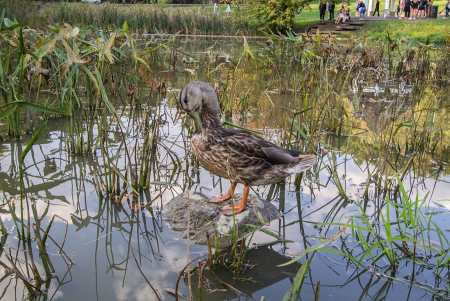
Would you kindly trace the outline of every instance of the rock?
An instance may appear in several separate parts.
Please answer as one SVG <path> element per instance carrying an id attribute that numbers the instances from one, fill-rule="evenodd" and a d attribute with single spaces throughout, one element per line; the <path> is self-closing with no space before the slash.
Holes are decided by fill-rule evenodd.
<path id="1" fill-rule="evenodd" d="M 190 191 L 180 194 L 167 203 L 166 219 L 173 231 L 182 231 L 182 237 L 187 239 L 188 203 L 188 198 L 190 201 L 190 240 L 198 244 L 207 244 L 206 231 L 210 234 L 211 242 L 214 245 L 214 238 L 217 228 L 220 249 L 232 245 L 231 237 L 226 235 L 230 235 L 233 228 L 233 216 L 225 216 L 220 208 L 231 205 L 231 200 L 225 201 L 219 204 L 208 202 L 209 198 L 200 193 Z M 260 213 L 265 223 L 281 218 L 281 216 L 276 207 L 267 201 L 253 195 L 249 195 L 247 209 L 240 213 L 235 215 L 236 226 L 239 239 L 255 229 L 246 225 L 256 225 L 261 223 L 256 215 L 256 210 Z M 235 203 L 240 203 L 242 199 L 243 194 L 235 194 Z"/>

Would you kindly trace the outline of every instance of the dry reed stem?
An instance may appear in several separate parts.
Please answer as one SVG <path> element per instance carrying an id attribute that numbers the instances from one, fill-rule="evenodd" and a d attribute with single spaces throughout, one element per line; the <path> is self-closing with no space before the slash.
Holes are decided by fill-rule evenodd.
<path id="1" fill-rule="evenodd" d="M 188 210 L 187 229 L 187 262 L 189 262 L 189 251 L 190 233 L 190 197 L 187 182 L 186 184 L 186 188 L 188 199 Z M 188 264 L 187 268 L 187 272 L 189 291 L 189 295 L 191 301 L 192 299 L 192 292 L 190 274 L 190 268 Z"/>
<path id="2" fill-rule="evenodd" d="M 144 278 L 155 294 L 159 301 L 163 301 L 162 300 L 157 290 L 155 290 L 155 289 L 148 280 L 142 271 L 140 267 L 134 254 L 133 248 L 131 248 L 131 252 L 134 259 L 139 270 L 141 274 Z"/>

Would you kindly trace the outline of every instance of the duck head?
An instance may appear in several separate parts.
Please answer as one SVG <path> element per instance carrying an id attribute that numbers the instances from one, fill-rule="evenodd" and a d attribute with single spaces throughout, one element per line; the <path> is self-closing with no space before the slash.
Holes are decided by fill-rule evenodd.
<path id="1" fill-rule="evenodd" d="M 179 102 L 184 111 L 186 111 L 194 120 L 196 131 L 199 135 L 202 131 L 202 116 L 208 115 L 212 114 L 212 116 L 217 115 L 219 110 L 216 93 L 212 87 L 206 83 L 197 81 L 193 81 L 185 85 L 182 89 L 180 95 Z"/>

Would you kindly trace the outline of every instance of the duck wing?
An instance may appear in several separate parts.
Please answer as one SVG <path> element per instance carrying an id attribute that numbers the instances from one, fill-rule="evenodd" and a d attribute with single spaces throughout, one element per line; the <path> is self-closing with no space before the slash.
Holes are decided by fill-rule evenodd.
<path id="1" fill-rule="evenodd" d="M 235 154 L 259 161 L 262 163 L 269 163 L 270 165 L 287 164 L 294 162 L 301 153 L 297 151 L 290 151 L 280 147 L 275 144 L 270 142 L 259 136 L 250 132 L 242 130 L 226 130 L 223 137 L 227 144 L 229 150 Z"/>

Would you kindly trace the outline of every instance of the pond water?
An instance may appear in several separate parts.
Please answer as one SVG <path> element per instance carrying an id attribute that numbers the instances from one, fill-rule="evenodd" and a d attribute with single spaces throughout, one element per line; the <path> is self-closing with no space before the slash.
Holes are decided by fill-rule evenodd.
<path id="1" fill-rule="evenodd" d="M 49 120 L 44 130 L 24 161 L 23 179 L 30 204 L 31 221 L 45 230 L 53 216 L 57 214 L 49 234 L 63 249 L 74 265 L 67 259 L 51 241 L 47 240 L 48 261 L 44 267 L 35 240 L 24 245 L 17 238 L 17 231 L 5 201 L 0 211 L 1 217 L 10 235 L 2 237 L 2 262 L 9 264 L 6 254 L 24 259 L 22 248 L 34 254 L 37 268 L 42 276 L 49 267 L 53 276 L 38 284 L 46 295 L 28 296 L 22 281 L 5 272 L 0 281 L 1 299 L 6 300 L 19 300 L 24 298 L 48 300 L 158 300 L 141 274 L 132 254 L 132 250 L 143 274 L 166 301 L 175 299 L 163 289 L 175 289 L 179 273 L 186 265 L 187 241 L 168 227 L 164 219 L 166 203 L 185 189 L 188 182 L 185 173 L 179 171 L 173 176 L 174 165 L 162 147 L 158 148 L 151 173 L 152 185 L 139 196 L 121 200 L 100 197 L 96 189 L 96 177 L 104 168 L 100 146 L 93 156 L 70 154 L 65 147 L 72 119 L 58 118 Z M 333 150 L 336 170 L 348 198 L 343 197 L 325 165 L 332 159 L 323 152 L 315 167 L 303 176 L 299 186 L 294 174 L 284 182 L 265 187 L 253 187 L 250 192 L 272 202 L 283 214 L 281 219 L 265 227 L 294 242 L 262 246 L 248 252 L 244 259 L 255 267 L 245 269 L 244 276 L 252 280 L 236 281 L 227 269 L 221 267 L 215 272 L 219 278 L 256 300 L 281 300 L 289 289 L 300 266 L 311 254 L 288 266 L 278 267 L 309 247 L 336 233 L 340 226 L 323 226 L 316 223 L 345 223 L 360 210 L 359 203 L 381 234 L 385 233 L 381 226 L 387 213 L 386 198 L 393 195 L 370 182 L 367 202 L 363 197 L 367 184 L 367 168 L 374 169 L 380 147 L 380 133 L 393 122 L 405 122 L 438 98 L 442 98 L 434 117 L 434 125 L 443 127 L 431 135 L 434 156 L 440 159 L 439 165 L 432 156 L 422 155 L 412 158 L 413 149 L 389 150 L 390 162 L 402 170 L 412 161 L 413 166 L 402 181 L 412 197 L 427 198 L 423 209 L 443 231 L 443 235 L 448 238 L 449 198 L 449 178 L 446 165 L 450 159 L 448 137 L 448 98 L 440 94 L 431 86 L 417 86 L 393 82 L 353 82 L 345 84 L 342 94 L 348 113 L 357 115 L 350 126 L 346 123 L 342 135 L 329 134 L 323 139 L 324 149 Z M 388 260 L 383 256 L 374 264 L 367 256 L 363 262 L 367 269 L 359 268 L 346 257 L 335 253 L 317 252 L 313 258 L 300 295 L 302 300 L 313 300 L 320 279 L 320 300 L 444 300 L 429 291 L 448 297 L 449 270 L 445 266 L 440 278 L 436 276 L 427 251 L 423 249 L 416 264 L 407 259 L 401 260 L 397 271 L 390 270 Z M 169 147 L 181 161 L 183 169 L 192 158 L 183 145 L 189 141 L 182 133 L 184 123 L 189 121 L 176 107 L 176 93 L 192 78 L 185 72 L 172 72 L 170 60 L 155 56 L 150 66 L 152 73 L 136 74 L 141 79 L 140 98 L 151 104 L 135 110 L 129 106 L 119 106 L 122 100 L 114 99 L 123 123 L 130 128 L 138 128 L 145 111 L 160 112 L 159 142 Z M 245 57 L 235 75 L 239 80 L 237 94 L 242 95 L 250 91 L 248 112 L 225 117 L 231 123 L 267 134 L 266 138 L 281 143 L 287 117 L 284 108 L 295 104 L 297 96 L 290 92 L 280 94 L 269 84 L 275 73 L 270 60 L 265 40 L 251 39 L 249 43 L 253 54 L 260 61 L 256 64 Z M 20 140 L 7 138 L 0 143 L 0 183 L 14 208 L 16 215 L 20 217 L 18 158 L 32 136 L 26 133 Z M 177 39 L 177 48 L 198 61 L 212 45 L 219 56 L 212 69 L 229 60 L 234 69 L 243 51 L 243 38 L 189 38 Z M 202 192 L 210 197 L 225 193 L 230 186 L 229 181 L 214 176 L 201 166 L 189 165 L 187 174 L 194 181 L 188 184 L 190 190 Z M 324 248 L 330 250 L 347 250 L 356 256 L 365 250 L 353 241 L 350 229 L 345 234 Z M 207 294 L 204 289 L 203 300 L 248 300 L 230 290 Z M 109 151 L 113 154 L 121 147 L 122 137 L 113 123 L 108 128 Z M 211 83 L 229 78 L 228 70 L 220 70 L 209 76 L 200 68 L 197 72 L 198 79 Z M 149 92 L 152 81 L 164 80 L 169 92 L 164 96 Z M 189 244 L 190 259 L 207 254 L 207 246 Z M 271 243 L 275 238 L 257 231 L 250 244 Z M 186 278 L 181 278 L 178 291 L 188 297 L 189 291 Z M 197 298 L 198 275 L 192 274 L 193 295 Z M 123 172 L 126 162 L 122 153 L 116 167 Z M 429 239 L 436 245 L 444 244 L 434 232 Z M 354 94 L 359 96 L 359 109 L 355 108 Z M 22 261 L 23 274 L 32 278 Z M 38 120 L 33 124 L 36 130 L 43 122 Z M 84 111 L 75 111 L 82 120 Z M 237 191 L 242 192 L 242 185 L 238 185 Z M 382 252 L 374 249 L 374 256 Z M 215 283 L 212 288 L 223 288 Z M 95 125 L 94 136 L 99 132 Z M 108 116 L 108 122 L 115 121 Z"/>

